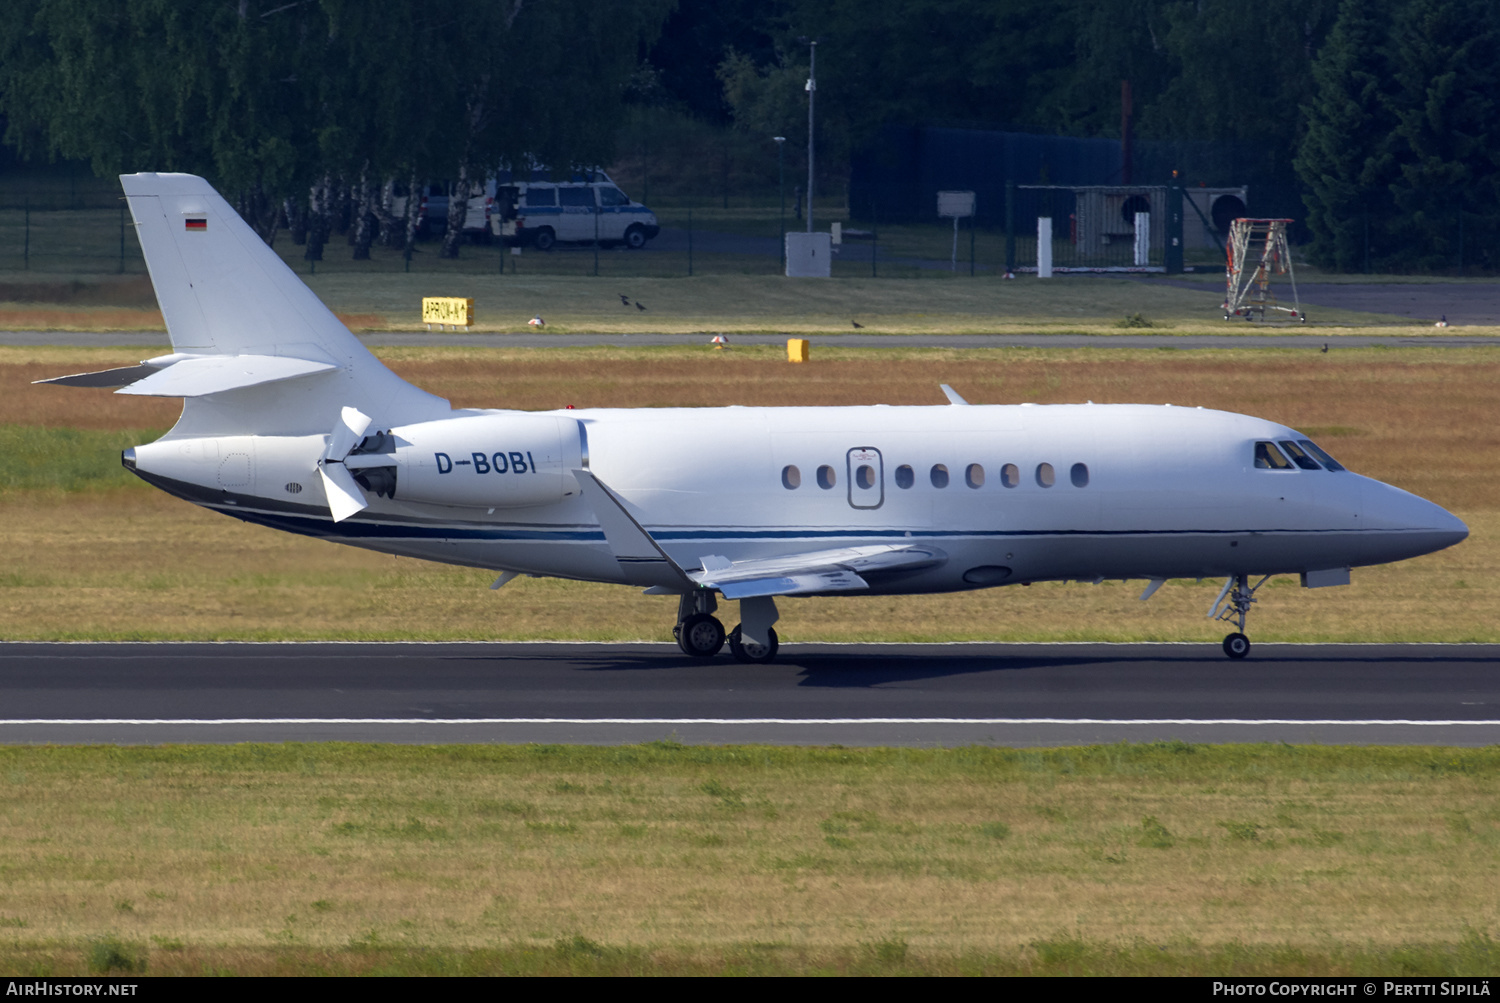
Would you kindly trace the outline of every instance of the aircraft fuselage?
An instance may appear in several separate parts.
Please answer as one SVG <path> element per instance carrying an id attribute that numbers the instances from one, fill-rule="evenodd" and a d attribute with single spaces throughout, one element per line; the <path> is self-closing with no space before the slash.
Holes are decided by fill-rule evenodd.
<path id="1" fill-rule="evenodd" d="M 1312 460 L 1308 468 L 1257 466 L 1257 442 L 1306 442 L 1306 437 L 1280 424 L 1226 412 L 1169 406 L 1089 405 L 577 410 L 552 412 L 460 411 L 450 419 L 391 426 L 389 438 L 347 461 L 356 472 L 389 471 L 389 497 L 370 494 L 369 508 L 335 524 L 313 471 L 328 436 L 234 436 L 171 438 L 133 450 L 133 469 L 146 480 L 197 503 L 257 523 L 371 549 L 498 570 L 650 586 L 667 584 L 658 572 L 619 563 L 571 472 L 583 468 L 602 480 L 677 564 L 692 571 L 711 553 L 738 562 L 793 552 L 909 542 L 941 553 L 929 566 L 870 576 L 870 592 L 940 592 L 1044 580 L 1195 577 L 1328 571 L 1403 559 L 1451 545 L 1467 535 L 1463 524 L 1440 507 L 1391 486 Z"/>

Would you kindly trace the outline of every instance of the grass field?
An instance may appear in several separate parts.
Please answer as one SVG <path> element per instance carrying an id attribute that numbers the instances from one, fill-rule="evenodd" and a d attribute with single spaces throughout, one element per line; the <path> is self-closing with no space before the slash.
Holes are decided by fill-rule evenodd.
<path id="1" fill-rule="evenodd" d="M 0 970 L 10 974 L 842 974 L 1491 975 L 1500 969 L 1499 751 L 1155 745 L 1043 751 L 690 748 L 663 740 L 625 748 L 298 745 L 140 748 L 0 748 Z M 788 367 L 779 351 L 398 349 L 380 353 L 400 374 L 465 406 L 941 403 L 936 384 L 950 382 L 975 403 L 1165 401 L 1250 412 L 1301 427 L 1356 470 L 1413 490 L 1459 512 L 1474 534 L 1457 548 L 1391 567 L 1356 571 L 1351 588 L 1304 591 L 1285 578 L 1263 590 L 1250 631 L 1257 640 L 1500 640 L 1499 360 L 1486 350 L 1162 351 L 849 351 L 822 341 L 810 366 Z M 152 490 L 120 469 L 117 451 L 170 427 L 177 403 L 29 384 L 36 378 L 130 363 L 161 349 L 0 349 L 0 638 L 666 638 L 673 605 L 628 588 L 523 579 L 491 593 L 487 574 L 321 544 L 221 518 Z M 552 331 L 759 331 L 824 334 L 983 331 L 1121 333 L 1119 318 L 1141 313 L 1164 334 L 1263 330 L 1219 322 L 1214 278 L 1199 290 L 1119 280 L 861 279 L 799 284 L 757 274 L 706 278 L 625 277 L 641 259 L 602 254 L 602 278 L 583 277 L 593 254 L 425 256 L 411 276 L 389 255 L 359 266 L 337 245 L 309 282 L 357 330 L 414 329 L 420 295 L 475 296 L 483 331 L 515 331 L 539 311 Z M 1137 583 L 1004 589 L 924 599 L 821 599 L 782 604 L 785 639 L 1177 639 L 1216 642 L 1222 632 L 1203 618 L 1218 583 L 1174 582 L 1143 605 Z M 161 330 L 150 287 L 129 255 L 120 278 L 9 272 L 0 277 L 0 329 Z M 80 216 L 36 251 L 66 265 L 87 240 L 107 268 L 109 244 Z M 1319 313 L 1318 333 L 1433 334 L 1377 315 Z M 650 309 L 623 311 L 617 292 Z"/>
<path id="2" fill-rule="evenodd" d="M 683 747 L 669 740 L 624 748 L 297 745 L 188 748 L 2 748 L 0 760 L 0 969 L 17 976 L 142 968 L 149 974 L 447 973 L 1292 974 L 1493 974 L 1500 966 L 1500 814 L 1494 798 L 1500 751 L 1161 744 L 1062 750 L 875 750 Z"/>
<path id="3" fill-rule="evenodd" d="M 1313 324 L 1224 322 L 1220 311 L 1222 280 L 1201 280 L 1202 289 L 1150 279 L 1067 276 L 1045 281 L 1026 277 L 1011 281 L 934 273 L 923 278 L 850 278 L 792 281 L 772 275 L 741 274 L 686 277 L 538 274 L 497 274 L 466 259 L 442 270 L 411 273 L 366 270 L 353 261 L 298 273 L 355 331 L 419 330 L 422 296 L 459 296 L 475 298 L 476 332 L 528 331 L 527 321 L 540 313 L 552 333 L 692 333 L 853 334 L 863 324 L 862 334 L 1084 333 L 1101 337 L 1122 334 L 1288 334 L 1421 336 L 1500 333 L 1500 329 L 1474 326 L 1437 331 L 1390 315 L 1318 308 Z M 11 273 L 0 277 L 0 330 L 162 331 L 163 323 L 146 276 L 40 276 Z M 1152 325 L 1149 329 L 1121 326 L 1137 314 Z M 646 306 L 644 311 L 621 305 L 620 294 Z"/>
<path id="4" fill-rule="evenodd" d="M 1402 564 L 1356 571 L 1350 588 L 1302 590 L 1291 577 L 1267 585 L 1251 623 L 1256 640 L 1500 641 L 1500 466 L 1495 462 L 1500 441 L 1500 359 L 1487 350 L 1209 351 L 1183 354 L 1135 350 L 821 350 L 811 365 L 789 366 L 771 349 L 739 349 L 726 353 L 681 349 L 561 350 L 390 349 L 381 354 L 399 373 L 461 405 L 535 408 L 637 405 L 938 403 L 937 383 L 951 382 L 973 402 L 1142 401 L 1218 407 L 1284 421 L 1311 434 L 1352 468 L 1431 498 L 1468 520 L 1473 536 L 1455 548 Z M 140 354 L 113 350 L 0 348 L 0 373 L 10 392 L 0 398 L 0 576 L 8 600 L 0 612 L 0 638 L 193 638 L 668 639 L 672 600 L 617 586 L 522 578 L 493 593 L 485 572 L 382 556 L 253 527 L 203 511 L 149 488 L 118 467 L 118 450 L 153 438 L 176 418 L 176 402 L 29 384 L 34 378 L 131 362 Z M 1204 617 L 1220 583 L 1180 581 L 1140 604 L 1141 583 L 1051 584 L 934 597 L 806 599 L 784 602 L 778 630 L 785 640 L 1218 640 L 1224 631 Z"/>

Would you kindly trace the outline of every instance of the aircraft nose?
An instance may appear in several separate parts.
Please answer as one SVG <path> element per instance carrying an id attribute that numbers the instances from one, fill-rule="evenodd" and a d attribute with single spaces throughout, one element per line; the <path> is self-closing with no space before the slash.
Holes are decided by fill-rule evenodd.
<path id="1" fill-rule="evenodd" d="M 1440 506 L 1401 489 L 1376 481 L 1367 481 L 1362 492 L 1365 531 L 1378 531 L 1389 543 L 1402 551 L 1402 558 L 1430 553 L 1458 544 L 1470 534 L 1465 523 Z"/>

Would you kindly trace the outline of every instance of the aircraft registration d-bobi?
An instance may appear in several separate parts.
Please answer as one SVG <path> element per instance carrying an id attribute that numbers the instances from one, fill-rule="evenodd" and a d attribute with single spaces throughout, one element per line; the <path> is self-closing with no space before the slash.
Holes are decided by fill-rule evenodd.
<path id="1" fill-rule="evenodd" d="M 971 406 L 946 386 L 947 405 L 519 411 L 455 408 L 395 376 L 370 353 L 201 177 L 137 173 L 121 180 L 174 351 L 136 366 L 47 381 L 185 400 L 180 420 L 161 440 L 125 450 L 122 463 L 139 477 L 179 498 L 251 522 L 368 549 L 499 571 L 496 588 L 519 574 L 616 583 L 679 597 L 675 637 L 686 655 L 710 658 L 726 643 L 716 598 L 738 600 L 741 622 L 726 637 L 737 660 L 766 663 L 776 656 L 776 597 L 851 594 L 907 595 L 1062 580 L 1144 579 L 1146 600 L 1169 578 L 1226 579 L 1209 615 L 1234 624 L 1222 647 L 1232 659 L 1249 653 L 1244 621 L 1258 589 L 1270 575 L 1299 575 L 1305 588 L 1348 584 L 1351 568 L 1397 561 L 1449 547 L 1467 537 L 1466 525 L 1436 504 L 1345 469 L 1306 436 L 1274 421 L 1202 408 L 1146 405 Z"/>

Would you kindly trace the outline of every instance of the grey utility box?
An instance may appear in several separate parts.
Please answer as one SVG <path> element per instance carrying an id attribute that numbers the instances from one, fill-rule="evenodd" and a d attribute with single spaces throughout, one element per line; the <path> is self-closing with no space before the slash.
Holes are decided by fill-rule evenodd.
<path id="1" fill-rule="evenodd" d="M 786 277 L 830 277 L 832 253 L 831 234 L 826 232 L 787 232 L 786 237 Z"/>

